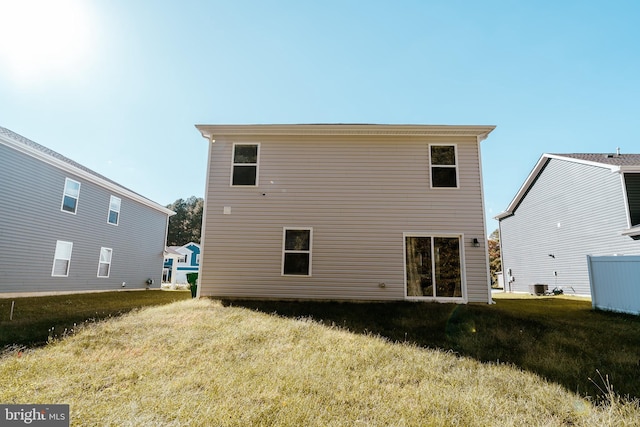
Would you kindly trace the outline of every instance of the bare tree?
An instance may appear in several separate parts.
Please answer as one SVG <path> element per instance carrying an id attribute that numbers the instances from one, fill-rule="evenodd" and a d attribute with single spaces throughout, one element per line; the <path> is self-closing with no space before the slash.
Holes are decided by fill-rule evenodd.
<path id="1" fill-rule="evenodd" d="M 489 237 L 488 242 L 490 269 L 491 280 L 492 286 L 497 280 L 496 274 L 502 270 L 501 262 L 500 243 L 500 238 L 499 229 L 495 229 Z"/>

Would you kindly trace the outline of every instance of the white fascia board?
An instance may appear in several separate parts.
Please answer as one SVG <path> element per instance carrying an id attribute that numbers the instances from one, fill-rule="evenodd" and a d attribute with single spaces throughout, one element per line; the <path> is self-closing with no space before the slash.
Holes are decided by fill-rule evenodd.
<path id="1" fill-rule="evenodd" d="M 11 139 L 0 135 L 0 142 L 13 149 L 69 173 L 73 174 L 113 192 L 124 196 L 163 213 L 169 216 L 175 215 L 175 212 L 161 205 L 143 197 L 125 188 L 105 180 L 97 176 L 72 165 L 34 148 L 19 142 L 15 142 Z"/>
<path id="2" fill-rule="evenodd" d="M 548 160 L 553 159 L 561 160 L 581 164 L 599 167 L 608 169 L 612 172 L 620 172 L 622 168 L 620 166 L 604 164 L 602 163 L 558 155 L 554 154 L 544 153 L 540 158 L 531 172 L 505 211 L 494 217 L 497 221 L 512 215 L 514 211 L 531 187 Z M 640 171 L 640 167 L 635 168 Z"/>
<path id="3" fill-rule="evenodd" d="M 618 170 L 618 172 L 623 173 L 640 173 L 640 166 L 636 165 L 632 166 L 620 166 Z"/>
<path id="4" fill-rule="evenodd" d="M 526 179 L 505 211 L 498 215 L 493 218 L 499 220 L 507 217 L 512 215 L 515 209 L 524 197 L 535 180 L 540 172 L 546 164 L 551 155 L 543 154 L 538 161 L 535 166 Z"/>
<path id="5" fill-rule="evenodd" d="M 232 136 L 301 135 L 318 136 L 337 135 L 390 136 L 454 136 L 476 137 L 482 140 L 486 138 L 490 132 L 494 130 L 496 126 L 470 125 L 399 125 L 377 124 L 282 124 L 212 125 L 200 124 L 194 126 L 199 130 L 203 137 L 211 141 L 215 140 L 216 136 Z"/>
<path id="6" fill-rule="evenodd" d="M 569 157 L 553 154 L 545 154 L 543 155 L 549 158 L 562 160 L 571 162 L 581 164 L 599 167 L 609 169 L 613 172 L 616 172 L 620 170 L 620 166 L 607 164 L 604 163 Z"/>
<path id="7" fill-rule="evenodd" d="M 640 235 L 640 226 L 634 226 L 621 232 L 621 235 L 626 236 L 636 236 Z"/>

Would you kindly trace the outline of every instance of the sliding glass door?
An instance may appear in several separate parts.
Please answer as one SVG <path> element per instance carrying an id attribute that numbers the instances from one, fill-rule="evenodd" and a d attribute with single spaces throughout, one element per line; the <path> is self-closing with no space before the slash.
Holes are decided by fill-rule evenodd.
<path id="1" fill-rule="evenodd" d="M 432 236 L 413 236 L 405 235 L 406 290 L 406 297 L 457 298 L 462 298 L 462 281 L 460 237 Z"/>

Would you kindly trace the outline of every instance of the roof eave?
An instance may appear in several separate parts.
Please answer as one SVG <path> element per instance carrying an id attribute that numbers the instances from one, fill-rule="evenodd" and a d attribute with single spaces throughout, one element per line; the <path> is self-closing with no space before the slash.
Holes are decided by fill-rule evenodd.
<path id="1" fill-rule="evenodd" d="M 100 177 L 41 151 L 21 143 L 10 137 L 0 135 L 0 142 L 9 147 L 15 150 L 56 167 L 59 169 L 83 178 L 96 184 L 113 192 L 127 197 L 167 215 L 172 216 L 177 213 L 132 191 L 113 182 L 110 182 Z"/>
<path id="2" fill-rule="evenodd" d="M 634 237 L 635 236 L 640 236 L 640 225 L 638 225 L 622 231 L 621 234 L 624 236 Z"/>
<path id="3" fill-rule="evenodd" d="M 540 158 L 533 169 L 530 173 L 525 181 L 516 194 L 507 208 L 504 212 L 496 216 L 495 219 L 500 220 L 512 215 L 515 210 L 528 191 L 540 172 L 546 164 L 551 155 L 544 153 Z"/>
<path id="4" fill-rule="evenodd" d="M 292 135 L 298 136 L 305 135 L 313 136 L 344 135 L 383 136 L 387 135 L 402 136 L 458 136 L 475 137 L 481 140 L 486 138 L 490 132 L 494 130 L 496 126 L 464 125 L 417 125 L 361 124 L 257 124 L 235 125 L 222 124 L 216 125 L 199 124 L 195 126 L 205 139 L 213 140 L 218 135 L 237 136 Z"/>
<path id="5" fill-rule="evenodd" d="M 525 196 L 543 168 L 549 159 L 555 159 L 604 168 L 612 171 L 610 172 L 640 172 L 640 166 L 628 166 L 624 167 L 596 162 L 592 161 L 565 156 L 557 154 L 544 153 L 540 158 L 531 172 L 505 211 L 493 218 L 497 220 L 500 220 L 512 215 L 515 210 Z"/>

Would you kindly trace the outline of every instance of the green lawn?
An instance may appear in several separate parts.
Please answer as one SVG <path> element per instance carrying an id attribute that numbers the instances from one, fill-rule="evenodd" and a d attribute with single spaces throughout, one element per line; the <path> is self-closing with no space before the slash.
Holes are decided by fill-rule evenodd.
<path id="1" fill-rule="evenodd" d="M 435 304 L 310 304 L 274 303 L 255 310 L 205 299 L 190 300 L 138 310 L 101 322 L 89 322 L 75 334 L 40 348 L 7 351 L 0 359 L 0 403 L 69 403 L 72 425 L 192 426 L 428 426 L 432 425 L 491 426 L 633 426 L 640 417 L 638 401 L 629 401 L 609 392 L 599 403 L 586 399 L 559 384 L 502 362 L 483 363 L 455 352 L 425 348 L 423 340 L 463 348 L 488 347 L 497 337 L 484 328 L 504 330 L 500 323 L 511 322 L 516 336 L 535 336 L 530 332 L 540 324 L 510 302 L 493 306 L 454 306 Z M 575 314 L 611 323 L 619 331 L 626 322 L 638 326 L 637 320 L 575 308 Z M 561 300 L 525 302 L 540 304 L 555 315 L 548 316 L 550 325 L 563 321 L 558 313 L 567 303 Z M 420 331 L 437 325 L 438 331 Z M 275 308 L 283 315 L 268 313 Z M 488 341 L 484 346 L 473 341 Z"/>
<path id="2" fill-rule="evenodd" d="M 144 291 L 127 291 L 92 293 L 34 297 L 0 299 L 0 349 L 9 345 L 30 346 L 42 344 L 50 340 L 72 333 L 79 325 L 116 316 L 138 308 L 169 303 L 190 298 L 190 291 L 173 291 L 148 290 Z M 14 303 L 13 316 L 11 321 L 11 310 L 12 302 Z"/>

